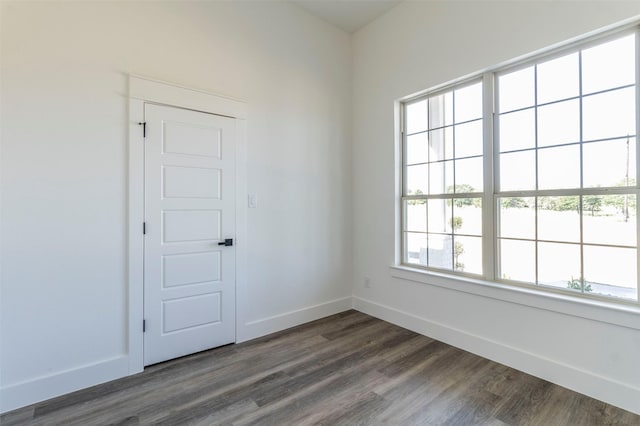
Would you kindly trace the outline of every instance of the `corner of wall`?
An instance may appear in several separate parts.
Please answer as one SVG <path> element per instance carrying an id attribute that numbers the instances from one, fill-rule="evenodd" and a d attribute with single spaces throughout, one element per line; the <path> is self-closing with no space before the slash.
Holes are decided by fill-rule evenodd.
<path id="1" fill-rule="evenodd" d="M 237 334 L 237 343 L 243 342 L 312 321 L 352 309 L 352 297 L 348 296 L 323 303 L 306 307 L 296 310 L 273 316 L 243 323 L 238 325 Z"/>

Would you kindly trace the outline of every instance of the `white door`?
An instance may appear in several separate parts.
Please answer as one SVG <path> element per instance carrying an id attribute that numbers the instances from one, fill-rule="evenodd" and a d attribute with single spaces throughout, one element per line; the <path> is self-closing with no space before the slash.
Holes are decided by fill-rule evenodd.
<path id="1" fill-rule="evenodd" d="M 234 157 L 235 119 L 165 106 L 145 104 L 145 222 L 144 253 L 144 364 L 148 365 L 229 343 L 235 342 L 235 245 L 223 245 L 225 239 L 235 238 L 235 162 Z"/>

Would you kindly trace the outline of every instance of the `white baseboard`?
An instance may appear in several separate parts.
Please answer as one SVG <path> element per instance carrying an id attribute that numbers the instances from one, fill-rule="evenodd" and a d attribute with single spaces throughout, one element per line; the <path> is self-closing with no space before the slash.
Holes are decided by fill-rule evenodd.
<path id="1" fill-rule="evenodd" d="M 237 341 L 241 342 L 245 341 L 348 310 L 352 308 L 402 327 L 522 371 L 638 414 L 640 414 L 640 389 L 636 387 L 601 376 L 497 342 L 374 302 L 357 297 L 346 297 L 270 317 L 249 322 L 238 328 Z M 0 388 L 0 414 L 5 412 L 61 395 L 129 375 L 129 357 L 124 355 L 115 358 Z"/>
<path id="2" fill-rule="evenodd" d="M 481 356 L 597 399 L 635 413 L 640 414 L 640 389 L 627 384 L 585 371 L 566 364 L 542 357 L 538 355 L 475 335 L 411 314 L 381 304 L 357 297 L 353 297 L 353 308 L 364 313 Z"/>
<path id="3" fill-rule="evenodd" d="M 0 388 L 0 413 L 6 412 L 65 394 L 130 375 L 129 356 L 124 355 L 118 357 L 41 377 L 10 385 Z M 352 297 L 343 298 L 250 322 L 238 327 L 237 343 L 259 337 L 331 315 L 348 310 L 352 308 Z"/>
<path id="4" fill-rule="evenodd" d="M 0 413 L 6 412 L 51 398 L 126 376 L 129 372 L 129 358 L 125 355 L 46 376 L 39 377 L 26 381 L 0 388 Z"/>
<path id="5" fill-rule="evenodd" d="M 352 308 L 352 297 L 349 296 L 320 304 L 306 307 L 270 317 L 248 322 L 243 325 L 239 324 L 237 332 L 237 342 L 239 343 L 312 321 L 348 310 Z"/>

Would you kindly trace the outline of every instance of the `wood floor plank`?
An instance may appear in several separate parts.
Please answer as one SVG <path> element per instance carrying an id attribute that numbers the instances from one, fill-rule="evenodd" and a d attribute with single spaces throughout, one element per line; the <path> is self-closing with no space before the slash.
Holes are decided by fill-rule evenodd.
<path id="1" fill-rule="evenodd" d="M 160 384 L 151 389 L 146 389 L 145 398 L 151 402 L 140 408 L 136 399 L 130 399 L 125 392 L 110 403 L 80 417 L 74 417 L 68 420 L 77 421 L 79 425 L 85 424 L 88 416 L 102 421 L 110 415 L 115 409 L 136 414 L 148 424 L 152 424 L 157 421 L 168 411 L 168 406 L 173 411 L 178 409 L 185 410 L 203 400 L 214 399 L 222 394 L 233 391 L 253 381 L 260 380 L 272 374 L 284 365 L 298 361 L 301 356 L 320 342 L 327 341 L 321 336 L 313 336 L 308 339 L 302 341 L 299 346 L 286 350 L 272 345 L 268 350 L 253 353 L 249 364 L 245 364 L 246 358 L 242 356 L 237 356 L 236 361 L 219 365 L 209 368 L 194 368 L 194 372 L 184 377 L 175 377 Z"/>
<path id="2" fill-rule="evenodd" d="M 156 382 L 163 382 L 175 377 L 180 377 L 184 374 L 194 373 L 193 366 L 202 364 L 214 368 L 222 363 L 225 358 L 234 358 L 237 354 L 232 345 L 218 348 L 215 363 L 199 362 L 212 356 L 209 352 L 203 352 L 174 360 L 171 364 L 165 363 L 149 367 L 145 373 L 154 373 L 152 374 L 139 374 L 85 389 L 43 402 L 36 406 L 34 416 L 39 417 L 60 410 L 66 407 L 82 404 L 99 398 L 103 399 L 114 393 L 119 393 L 134 387 L 138 388 L 147 384 L 151 387 L 157 386 Z"/>
<path id="3" fill-rule="evenodd" d="M 542 407 L 548 403 L 550 395 L 550 391 L 553 385 L 546 381 L 537 379 L 530 376 L 523 376 L 517 391 L 512 396 L 507 399 L 505 403 L 496 414 L 496 418 L 508 424 L 531 424 L 535 419 L 536 414 Z"/>
<path id="4" fill-rule="evenodd" d="M 355 398 L 350 398 L 347 403 L 332 406 L 319 416 L 319 418 L 315 419 L 312 424 L 327 425 L 364 425 L 375 424 L 378 416 L 383 410 L 393 403 L 375 393 L 369 391 Z"/>
<path id="5" fill-rule="evenodd" d="M 640 425 L 640 416 L 596 400 L 356 311 L 351 310 L 238 345 L 229 345 L 149 367 L 142 373 L 35 404 L 0 416 L 1 426 L 30 425 L 99 426 L 168 425 L 297 425 L 436 425 Z"/>
<path id="6" fill-rule="evenodd" d="M 385 379 L 378 371 L 365 368 L 352 367 L 332 374 L 313 386 L 299 394 L 289 394 L 286 400 L 279 400 L 279 404 L 269 404 L 264 407 L 265 413 L 255 413 L 238 419 L 234 424 L 241 425 L 251 425 L 255 426 L 266 425 L 301 424 L 306 417 L 311 417 L 315 411 L 325 413 L 336 405 L 336 401 L 346 398 L 352 398 L 354 394 L 359 396 L 365 388 L 367 383 L 375 383 Z M 272 406 L 278 407 L 272 410 Z M 282 405 L 283 401 L 288 402 Z"/>
<path id="7" fill-rule="evenodd" d="M 0 425 L 5 426 L 12 426 L 28 424 L 33 417 L 34 410 L 34 406 L 30 406 L 25 408 L 17 410 L 12 411 L 0 416 Z"/>

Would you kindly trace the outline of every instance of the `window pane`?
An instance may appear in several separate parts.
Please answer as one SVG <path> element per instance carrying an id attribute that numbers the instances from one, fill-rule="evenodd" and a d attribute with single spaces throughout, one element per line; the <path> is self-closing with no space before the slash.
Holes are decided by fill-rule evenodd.
<path id="1" fill-rule="evenodd" d="M 535 242 L 512 240 L 508 240 L 500 239 L 500 278 L 504 279 L 520 281 L 524 282 L 535 283 Z"/>
<path id="2" fill-rule="evenodd" d="M 454 236 L 454 265 L 456 271 L 477 274 L 482 274 L 482 240 L 480 237 Z"/>
<path id="3" fill-rule="evenodd" d="M 407 263 L 414 264 L 427 265 L 427 241 L 426 234 L 405 232 L 405 257 L 404 261 Z"/>
<path id="4" fill-rule="evenodd" d="M 580 217 L 579 208 L 580 198 L 577 196 L 561 196 L 559 197 L 539 197 L 538 202 L 538 238 L 542 240 L 576 242 L 580 242 Z"/>
<path id="5" fill-rule="evenodd" d="M 429 98 L 429 128 L 432 129 L 453 124 L 453 92 L 447 92 L 447 93 Z"/>
<path id="6" fill-rule="evenodd" d="M 535 239 L 535 199 L 532 197 L 505 197 L 499 199 L 500 210 L 499 223 L 499 231 L 498 233 L 500 237 Z"/>
<path id="7" fill-rule="evenodd" d="M 536 185 L 535 164 L 535 150 L 504 154 L 500 154 L 500 190 L 504 191 L 517 190 L 534 190 Z"/>
<path id="8" fill-rule="evenodd" d="M 442 199 L 432 199 L 428 201 L 428 232 L 433 233 L 451 233 L 452 229 L 451 227 L 452 221 L 452 206 L 450 200 Z"/>
<path id="9" fill-rule="evenodd" d="M 635 135 L 636 130 L 635 115 L 635 87 L 622 89 L 586 97 L 583 100 L 583 140 L 587 141 L 606 138 L 623 137 L 630 135 Z"/>
<path id="10" fill-rule="evenodd" d="M 431 163 L 429 165 L 430 169 L 429 174 L 429 189 L 431 194 L 445 194 L 453 188 L 453 161 L 443 161 L 445 162 Z"/>
<path id="11" fill-rule="evenodd" d="M 500 76 L 499 79 L 499 112 L 505 112 L 534 105 L 535 98 L 534 93 L 535 88 L 534 81 L 534 67 L 530 67 L 522 70 Z"/>
<path id="12" fill-rule="evenodd" d="M 539 104 L 573 97 L 579 95 L 579 74 L 578 53 L 574 53 L 566 56 L 542 63 L 537 66 L 537 85 L 538 95 L 537 100 Z"/>
<path id="13" fill-rule="evenodd" d="M 578 145 L 552 148 L 540 149 L 538 153 L 539 181 L 539 189 L 580 188 L 580 150 Z"/>
<path id="14" fill-rule="evenodd" d="M 594 246 L 584 246 L 584 256 L 585 292 L 629 299 L 633 300 L 637 300 L 637 254 L 636 249 L 630 249 Z"/>
<path id="15" fill-rule="evenodd" d="M 500 152 L 531 148 L 535 147 L 535 109 L 528 109 L 526 110 L 500 115 L 499 130 Z"/>
<path id="16" fill-rule="evenodd" d="M 480 236 L 482 235 L 482 198 L 460 198 L 452 200 L 453 204 L 453 220 L 452 224 L 453 232 L 457 234 L 475 235 Z"/>
<path id="17" fill-rule="evenodd" d="M 453 159 L 453 127 L 446 127 L 429 132 L 430 138 L 429 153 L 431 162 L 447 159 Z"/>
<path id="18" fill-rule="evenodd" d="M 407 134 L 410 134 L 418 132 L 427 130 L 428 126 L 427 100 L 423 100 L 418 102 L 409 104 L 406 107 L 406 120 Z"/>
<path id="19" fill-rule="evenodd" d="M 632 194 L 621 194 L 617 195 L 592 195 L 583 197 L 583 216 L 584 242 L 615 245 L 637 246 L 636 221 L 636 197 Z"/>
<path id="20" fill-rule="evenodd" d="M 475 121 L 460 125 L 455 126 L 455 154 L 456 158 L 481 155 L 483 154 L 483 130 L 482 121 Z"/>
<path id="21" fill-rule="evenodd" d="M 427 194 L 428 170 L 428 165 L 423 165 L 407 166 L 406 168 L 405 195 Z"/>
<path id="22" fill-rule="evenodd" d="M 406 155 L 405 160 L 407 164 L 426 163 L 428 160 L 428 138 L 427 133 L 420 133 L 412 136 L 408 136 L 406 140 Z"/>
<path id="23" fill-rule="evenodd" d="M 577 244 L 564 244 L 539 242 L 538 246 L 538 279 L 540 284 L 548 285 L 565 289 L 572 288 L 571 282 L 575 279 L 580 279 L 580 246 Z"/>
<path id="24" fill-rule="evenodd" d="M 470 120 L 482 118 L 482 86 L 481 82 L 476 84 L 455 90 L 454 94 L 455 98 L 455 122 L 458 123 Z"/>
<path id="25" fill-rule="evenodd" d="M 406 200 L 404 204 L 405 208 L 405 225 L 404 229 L 407 231 L 422 232 L 426 232 L 427 211 L 426 208 L 426 200 Z"/>
<path id="26" fill-rule="evenodd" d="M 460 160 L 455 160 L 456 165 L 455 174 L 455 192 L 481 192 L 483 189 L 483 161 L 482 157 L 475 157 L 477 158 L 472 158 Z"/>
<path id="27" fill-rule="evenodd" d="M 635 83 L 635 35 L 630 35 L 620 39 L 599 45 L 582 51 L 582 75 L 583 93 L 589 93 Z"/>
<path id="28" fill-rule="evenodd" d="M 612 141 L 598 142 L 584 144 L 583 149 L 583 183 L 585 187 L 631 186 L 635 184 L 636 168 L 636 138 L 629 138 Z"/>
<path id="29" fill-rule="evenodd" d="M 442 269 L 453 270 L 453 243 L 451 235 L 428 235 L 428 266 Z"/>
<path id="30" fill-rule="evenodd" d="M 580 119 L 579 100 L 574 100 L 559 102 L 538 108 L 538 146 L 545 146 L 571 143 L 580 141 Z"/>

